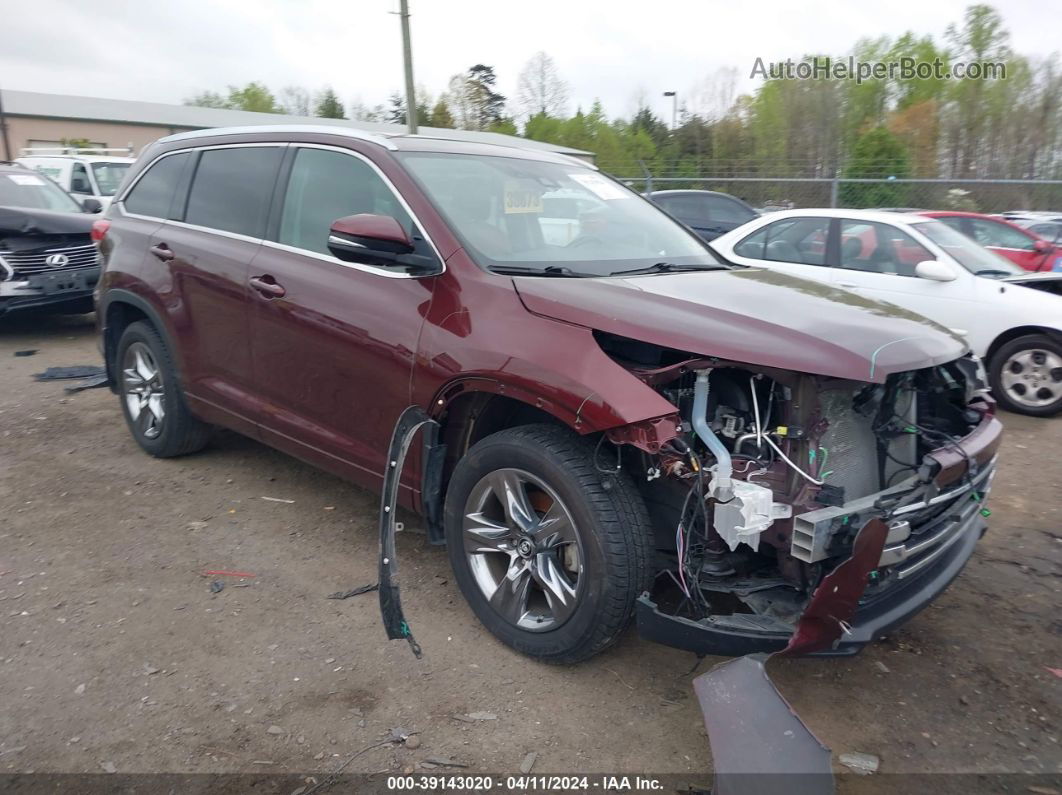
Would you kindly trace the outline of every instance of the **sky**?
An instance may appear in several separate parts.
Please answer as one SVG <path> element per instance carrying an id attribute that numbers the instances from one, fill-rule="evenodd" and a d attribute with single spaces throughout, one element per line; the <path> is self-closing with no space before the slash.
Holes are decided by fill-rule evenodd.
<path id="1" fill-rule="evenodd" d="M 960 23 L 968 0 L 892 0 L 888 4 L 814 0 L 753 0 L 674 0 L 654 3 L 643 0 L 536 0 L 530 3 L 478 0 L 410 0 L 415 80 L 433 96 L 444 90 L 450 77 L 478 62 L 494 66 L 500 92 L 515 99 L 518 71 L 537 50 L 551 55 L 571 89 L 571 110 L 600 98 L 610 116 L 631 115 L 643 98 L 665 120 L 671 116 L 671 102 L 662 91 L 677 90 L 680 103 L 702 101 L 704 87 L 722 67 L 737 67 L 739 92 L 752 91 L 760 81 L 749 77 L 755 58 L 778 61 L 808 53 L 846 53 L 859 38 L 912 31 L 940 38 L 949 23 Z M 138 0 L 35 0 L 31 3 L 11 3 L 5 11 L 4 45 L 0 50 L 0 88 L 175 103 L 200 92 L 259 80 L 275 90 L 290 84 L 314 90 L 331 84 L 343 102 L 382 103 L 403 84 L 398 0 Z M 1041 0 L 1003 0 L 995 3 L 1010 30 L 1015 51 L 1030 56 L 1046 56 L 1061 48 L 1055 16 Z"/>

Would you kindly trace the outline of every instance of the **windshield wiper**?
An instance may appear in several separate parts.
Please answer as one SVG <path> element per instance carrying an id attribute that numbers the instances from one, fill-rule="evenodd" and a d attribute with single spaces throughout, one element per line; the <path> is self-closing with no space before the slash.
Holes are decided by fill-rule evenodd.
<path id="1" fill-rule="evenodd" d="M 650 266 L 633 269 L 616 271 L 609 274 L 611 276 L 640 274 L 665 273 L 687 271 L 725 270 L 730 268 L 723 264 L 701 264 L 679 265 L 667 262 L 658 262 Z"/>
<path id="2" fill-rule="evenodd" d="M 516 266 L 507 266 L 497 265 L 489 267 L 492 272 L 507 275 L 523 275 L 557 277 L 580 278 L 598 277 L 600 274 L 583 273 L 574 271 L 564 266 L 549 265 L 543 268 Z"/>

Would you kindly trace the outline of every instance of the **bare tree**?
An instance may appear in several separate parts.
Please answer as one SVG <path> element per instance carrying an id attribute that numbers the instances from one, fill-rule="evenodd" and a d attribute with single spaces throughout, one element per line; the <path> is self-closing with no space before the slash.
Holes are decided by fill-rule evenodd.
<path id="1" fill-rule="evenodd" d="M 286 86 L 279 91 L 278 103 L 285 114 L 299 116 L 311 116 L 311 100 L 309 90 L 299 86 Z"/>
<path id="2" fill-rule="evenodd" d="M 560 76 L 554 60 L 546 53 L 540 50 L 525 65 L 518 76 L 518 101 L 524 115 L 528 117 L 540 114 L 556 117 L 565 116 L 569 94 L 569 86 Z"/>
<path id="3" fill-rule="evenodd" d="M 736 67 L 720 67 L 704 77 L 690 90 L 687 105 L 688 112 L 711 122 L 717 121 L 727 115 L 734 104 L 737 95 L 736 90 L 738 71 Z"/>

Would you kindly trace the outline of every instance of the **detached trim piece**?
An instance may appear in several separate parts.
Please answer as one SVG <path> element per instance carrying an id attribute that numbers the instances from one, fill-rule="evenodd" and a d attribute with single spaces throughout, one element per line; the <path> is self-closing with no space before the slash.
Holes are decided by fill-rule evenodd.
<path id="1" fill-rule="evenodd" d="M 379 601 L 384 626 L 389 639 L 406 639 L 418 660 L 422 655 L 422 649 L 415 640 L 403 614 L 400 599 L 395 546 L 397 494 L 404 462 L 413 439 L 420 428 L 426 425 L 435 426 L 433 430 L 437 432 L 437 424 L 419 406 L 409 406 L 400 416 L 396 424 L 389 447 L 382 491 L 379 522 L 380 542 L 379 579 Z"/>

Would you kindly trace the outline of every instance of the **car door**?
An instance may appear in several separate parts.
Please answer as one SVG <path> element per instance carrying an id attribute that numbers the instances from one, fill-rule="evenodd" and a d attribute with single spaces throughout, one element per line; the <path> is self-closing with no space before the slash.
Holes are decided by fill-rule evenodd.
<path id="1" fill-rule="evenodd" d="M 164 264 L 169 283 L 160 283 L 154 288 L 164 294 L 171 322 L 178 333 L 183 359 L 182 383 L 194 411 L 210 420 L 216 412 L 225 412 L 225 423 L 245 433 L 254 433 L 261 406 L 254 388 L 251 361 L 249 314 L 251 294 L 248 280 L 250 263 L 261 244 L 268 220 L 270 203 L 285 145 L 275 144 L 242 144 L 198 149 L 185 204 L 151 235 L 149 254 Z"/>
<path id="2" fill-rule="evenodd" d="M 396 270 L 341 261 L 328 252 L 329 226 L 338 218 L 363 213 L 393 216 L 406 228 L 419 251 L 437 257 L 403 200 L 367 157 L 351 150 L 326 146 L 292 144 L 278 190 L 270 237 L 253 261 L 251 275 L 263 288 L 254 294 L 251 339 L 256 391 L 267 404 L 260 431 L 265 442 L 371 487 L 378 486 L 392 430 L 399 414 L 410 404 L 411 375 L 421 327 L 436 279 L 415 278 Z"/>
<path id="3" fill-rule="evenodd" d="M 734 259 L 743 264 L 761 265 L 805 278 L 827 282 L 831 280 L 831 273 L 827 266 L 827 244 L 831 219 L 817 216 L 800 216 L 780 219 L 761 227 L 736 243 L 732 250 Z"/>
<path id="4" fill-rule="evenodd" d="M 971 307 L 976 297 L 972 282 L 974 277 L 966 270 L 955 266 L 956 279 L 944 282 L 917 277 L 915 270 L 919 262 L 939 258 L 905 231 L 890 224 L 859 219 L 840 218 L 837 232 L 838 245 L 836 265 L 831 269 L 834 284 L 878 300 L 885 301 L 925 316 L 965 336 L 969 333 Z"/>

